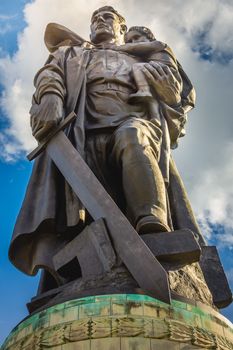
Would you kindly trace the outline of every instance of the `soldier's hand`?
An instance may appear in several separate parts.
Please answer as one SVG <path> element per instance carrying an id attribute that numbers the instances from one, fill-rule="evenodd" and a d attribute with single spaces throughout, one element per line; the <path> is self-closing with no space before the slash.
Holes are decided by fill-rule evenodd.
<path id="1" fill-rule="evenodd" d="M 58 95 L 54 94 L 45 94 L 41 99 L 40 104 L 33 104 L 30 111 L 31 119 L 31 123 L 32 133 L 38 142 L 41 142 L 59 123 L 63 116 L 63 101 Z"/>
<path id="2" fill-rule="evenodd" d="M 154 90 L 161 100 L 169 105 L 175 105 L 181 102 L 181 85 L 175 77 L 169 67 L 161 63 L 158 63 L 151 61 L 145 64 L 143 71 L 150 85 Z"/>

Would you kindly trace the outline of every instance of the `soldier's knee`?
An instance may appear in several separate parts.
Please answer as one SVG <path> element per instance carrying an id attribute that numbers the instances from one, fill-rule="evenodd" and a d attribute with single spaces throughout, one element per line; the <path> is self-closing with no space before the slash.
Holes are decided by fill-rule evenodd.
<path id="1" fill-rule="evenodd" d="M 139 128 L 136 126 L 133 125 L 122 128 L 120 128 L 115 131 L 113 140 L 112 141 L 111 154 L 111 158 L 113 162 L 119 163 L 130 162 L 134 160 L 137 155 L 145 153 L 147 149 L 151 148 L 149 139 L 147 135 Z"/>
<path id="2" fill-rule="evenodd" d="M 115 145 L 120 147 L 121 148 L 125 148 L 130 145 L 131 146 L 135 145 L 136 146 L 142 146 L 144 147 L 149 145 L 150 143 L 148 138 L 140 127 L 134 125 L 131 125 L 117 129 L 114 136 L 114 143 Z"/>

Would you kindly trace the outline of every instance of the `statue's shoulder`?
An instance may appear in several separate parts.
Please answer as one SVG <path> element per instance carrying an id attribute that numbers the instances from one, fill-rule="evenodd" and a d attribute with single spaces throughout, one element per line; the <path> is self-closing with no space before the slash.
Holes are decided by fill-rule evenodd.
<path id="1" fill-rule="evenodd" d="M 65 52 L 71 47 L 83 47 L 87 41 L 85 40 L 77 34 L 64 26 L 56 23 L 49 23 L 46 27 L 44 35 L 44 41 L 46 46 L 50 53 L 58 52 L 63 53 L 61 52 Z"/>

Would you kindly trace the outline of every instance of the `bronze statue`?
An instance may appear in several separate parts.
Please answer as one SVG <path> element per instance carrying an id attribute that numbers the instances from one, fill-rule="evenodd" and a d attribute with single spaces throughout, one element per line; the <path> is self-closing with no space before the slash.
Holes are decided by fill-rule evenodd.
<path id="1" fill-rule="evenodd" d="M 127 30 L 124 18 L 111 6 L 104 6 L 93 13 L 91 21 L 91 42 L 86 41 L 64 27 L 50 24 L 45 35 L 45 39 L 50 55 L 44 67 L 40 69 L 35 78 L 35 91 L 30 112 L 32 132 L 35 138 L 40 142 L 56 127 L 63 118 L 73 111 L 77 112 L 77 119 L 66 129 L 66 135 L 85 160 L 96 176 L 139 234 L 167 232 L 187 228 L 193 231 L 202 244 L 204 242 L 195 219 L 180 177 L 171 156 L 171 148 L 175 148 L 180 137 L 184 135 L 184 126 L 187 119 L 187 112 L 194 107 L 195 97 L 193 86 L 169 47 L 149 36 L 149 40 L 137 39 L 133 38 L 131 29 L 126 35 Z M 35 161 L 32 174 L 21 210 L 16 223 L 10 249 L 10 259 L 20 270 L 33 276 L 41 267 L 53 275 L 54 269 L 53 256 L 68 242 L 78 235 L 92 219 L 47 153 L 42 153 Z M 142 79 L 149 99 L 142 99 L 138 90 Z M 149 31 L 146 27 L 145 32 L 148 36 Z M 128 43 L 124 42 L 125 35 Z"/>
<path id="2" fill-rule="evenodd" d="M 91 23 L 91 39 L 94 46 L 91 50 L 80 47 L 63 46 L 51 54 L 46 64 L 37 74 L 35 78 L 36 91 L 33 97 L 33 104 L 30 112 L 33 134 L 39 141 L 69 112 L 75 109 L 79 118 L 69 131 L 69 137 L 86 160 L 90 167 L 112 195 L 123 211 L 126 212 L 132 223 L 140 232 L 151 231 L 172 231 L 173 223 L 168 209 L 169 203 L 166 198 L 166 187 L 169 182 L 170 140 L 176 143 L 186 118 L 182 104 L 180 87 L 171 71 L 160 64 L 149 64 L 144 67 L 151 76 L 151 90 L 155 89 L 164 101 L 163 110 L 162 126 L 148 119 L 146 107 L 129 104 L 127 99 L 135 90 L 135 83 L 132 78 L 132 66 L 144 58 L 131 56 L 113 48 L 123 43 L 126 27 L 123 17 L 110 7 L 104 7 L 94 12 Z M 17 259 L 20 249 L 11 255 L 14 262 L 26 272 L 33 273 L 37 264 L 37 252 L 45 237 L 51 234 L 50 242 L 46 243 L 47 248 L 50 244 L 57 247 L 58 240 L 66 239 L 79 229 L 77 225 L 84 221 L 84 211 L 77 199 L 48 159 L 43 155 L 36 162 L 24 203 L 15 228 L 15 234 L 11 248 L 17 243 L 27 255 L 26 259 Z M 26 208 L 29 204 L 31 208 L 30 211 Z M 122 185 L 123 191 L 118 190 Z"/>

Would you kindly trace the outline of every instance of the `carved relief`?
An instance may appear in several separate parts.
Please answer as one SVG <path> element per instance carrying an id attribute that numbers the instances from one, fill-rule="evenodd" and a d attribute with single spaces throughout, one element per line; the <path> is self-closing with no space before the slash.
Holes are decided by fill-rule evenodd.
<path id="1" fill-rule="evenodd" d="M 159 320 L 151 318 L 135 317 L 113 317 L 111 318 L 97 317 L 95 318 L 89 318 L 61 324 L 32 333 L 20 341 L 12 345 L 12 340 L 1 349 L 4 350 L 40 350 L 46 348 L 50 348 L 61 345 L 90 339 L 117 337 L 143 337 L 157 339 L 165 339 L 177 342 L 186 343 L 205 349 L 228 350 L 233 350 L 233 344 L 226 339 L 200 328 L 187 325 L 182 322 L 164 319 L 165 320 Z"/>
<path id="2" fill-rule="evenodd" d="M 153 324 L 152 330 L 151 334 L 149 331 L 151 330 L 149 327 L 149 319 L 148 322 L 145 318 L 144 332 L 144 336 L 147 337 L 158 339 L 168 338 L 169 334 L 169 330 L 168 325 L 166 322 L 158 320 L 152 320 Z"/>
<path id="3" fill-rule="evenodd" d="M 57 325 L 53 327 L 46 329 L 42 334 L 40 345 L 46 347 L 51 347 L 61 345 L 64 343 L 64 328 L 65 328 L 64 324 L 60 325 Z"/>
<path id="4" fill-rule="evenodd" d="M 108 318 L 96 318 L 98 319 L 93 319 L 93 321 L 91 323 L 91 334 L 92 338 L 96 338 L 111 337 L 112 335 L 112 320 Z M 115 328 L 116 330 L 116 325 Z"/>
<path id="5" fill-rule="evenodd" d="M 72 342 L 74 342 L 84 340 L 89 338 L 90 336 L 90 329 L 91 321 L 88 319 L 84 319 L 86 320 L 81 320 L 75 321 L 66 326 L 64 333 L 64 337 L 65 341 Z"/>
<path id="6" fill-rule="evenodd" d="M 191 342 L 193 337 L 193 327 L 192 327 L 181 322 L 174 321 L 170 320 L 169 322 L 168 320 L 169 330 L 170 332 L 169 339 L 172 340 L 180 342 Z"/>
<path id="7" fill-rule="evenodd" d="M 118 336 L 124 337 L 125 336 L 131 337 L 139 336 L 143 336 L 144 334 L 144 320 L 143 318 L 123 317 L 124 318 L 119 318 L 118 329 Z"/>

